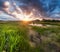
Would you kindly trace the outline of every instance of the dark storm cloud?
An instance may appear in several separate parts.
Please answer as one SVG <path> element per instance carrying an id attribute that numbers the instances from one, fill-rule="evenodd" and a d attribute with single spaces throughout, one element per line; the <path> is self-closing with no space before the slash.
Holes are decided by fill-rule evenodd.
<path id="1" fill-rule="evenodd" d="M 24 3 L 28 5 L 28 7 L 30 3 L 31 6 L 35 6 L 42 14 L 42 12 L 46 14 L 48 15 L 46 16 L 49 16 L 55 13 L 60 13 L 60 0 L 17 0 Z"/>
<path id="2" fill-rule="evenodd" d="M 26 6 L 29 7 L 30 10 L 30 7 L 35 8 L 35 9 L 40 11 L 40 13 L 43 13 L 44 11 L 42 6 L 40 2 L 40 0 L 16 0 L 25 4 L 26 4 L 25 8 Z"/>

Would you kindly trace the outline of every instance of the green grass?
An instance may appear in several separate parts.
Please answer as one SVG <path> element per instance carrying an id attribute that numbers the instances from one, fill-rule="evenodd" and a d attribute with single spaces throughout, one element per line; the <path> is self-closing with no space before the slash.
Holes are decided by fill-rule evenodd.
<path id="1" fill-rule="evenodd" d="M 37 52 L 38 51 L 39 52 L 41 50 L 42 52 L 42 49 L 34 48 L 31 47 L 29 43 L 29 38 L 27 37 L 28 33 L 28 26 L 26 26 L 26 25 L 19 22 L 0 22 L 0 52 L 5 52 L 3 51 L 10 52 Z"/>
<path id="2" fill-rule="evenodd" d="M 4 51 L 11 52 L 17 52 L 21 51 L 22 52 L 28 49 L 29 47 L 27 36 L 26 37 L 27 32 L 27 28 L 23 26 L 18 24 L 19 23 L 14 22 L 16 23 L 12 22 L 13 23 L 10 22 L 8 23 L 1 23 L 0 26 L 0 52 Z"/>
<path id="3" fill-rule="evenodd" d="M 57 25 L 57 27 L 45 27 L 47 28 L 39 27 L 34 26 L 36 27 L 33 27 L 31 26 L 33 30 L 39 33 L 40 33 L 40 35 L 42 38 L 42 42 L 39 46 L 35 47 L 31 47 L 29 43 L 28 32 L 28 28 L 29 26 L 21 23 L 19 22 L 0 22 L 0 52 L 5 52 L 3 51 L 8 52 L 56 52 L 56 50 L 55 49 L 60 49 L 60 26 Z M 55 45 L 55 48 L 54 47 Z M 48 49 L 48 50 L 47 51 L 47 49 Z M 58 51 L 59 50 L 57 50 L 57 51 Z"/>

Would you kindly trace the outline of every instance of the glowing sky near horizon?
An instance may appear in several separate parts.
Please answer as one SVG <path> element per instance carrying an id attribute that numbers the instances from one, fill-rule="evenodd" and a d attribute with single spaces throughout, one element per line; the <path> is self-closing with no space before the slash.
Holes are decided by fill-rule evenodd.
<path id="1" fill-rule="evenodd" d="M 52 17 L 57 17 L 58 18 L 59 17 L 60 19 L 60 0 L 12 0 L 12 1 L 16 2 L 17 5 L 23 7 L 27 7 L 31 6 L 29 7 L 36 5 L 37 6 L 37 10 L 41 11 L 41 9 L 43 14 L 44 12 L 45 16 Z M 1 1 L 5 1 L 4 2 L 7 0 L 0 0 L 0 8 L 1 8 L 1 4 L 2 2 Z M 12 3 L 11 0 L 8 0 L 11 2 L 9 3 Z M 1 13 L 0 16 L 2 16 Z M 29 8 L 28 7 L 28 9 L 29 9 Z"/>

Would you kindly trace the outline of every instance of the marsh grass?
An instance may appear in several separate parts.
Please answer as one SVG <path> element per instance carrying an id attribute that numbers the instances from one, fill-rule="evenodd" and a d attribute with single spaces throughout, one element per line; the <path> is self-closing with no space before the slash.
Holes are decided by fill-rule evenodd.
<path id="1" fill-rule="evenodd" d="M 39 33 L 40 33 L 40 37 L 41 35 L 43 39 L 42 39 L 42 43 L 37 47 L 34 48 L 29 45 L 29 38 L 27 37 L 28 33 L 28 28 L 29 26 L 21 23 L 19 22 L 0 22 L 0 52 L 5 52 L 3 51 L 8 52 L 47 52 L 46 50 L 48 49 L 48 52 L 50 51 L 51 52 L 52 52 L 52 50 L 55 52 L 54 48 L 52 47 L 51 49 L 51 45 L 52 43 L 56 45 L 58 50 L 60 46 L 60 26 L 56 27 L 49 27 L 45 28 L 39 27 L 34 26 L 34 27 L 31 26 L 33 30 L 34 30 Z M 44 39 L 45 37 L 47 39 Z M 49 38 L 49 39 L 48 40 L 48 38 Z M 49 45 L 50 45 L 50 46 L 49 47 Z M 43 37 L 44 37 L 44 38 L 43 38 Z"/>

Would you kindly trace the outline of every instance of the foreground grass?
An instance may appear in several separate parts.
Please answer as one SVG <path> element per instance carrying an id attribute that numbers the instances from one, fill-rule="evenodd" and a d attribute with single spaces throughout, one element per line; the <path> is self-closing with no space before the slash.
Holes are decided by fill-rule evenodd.
<path id="1" fill-rule="evenodd" d="M 28 35 L 28 27 L 30 26 L 26 26 L 26 25 L 19 22 L 0 22 L 0 52 L 59 52 L 60 50 L 60 26 L 55 27 L 57 26 L 47 27 L 38 27 L 34 26 L 34 27 L 31 26 L 33 30 L 39 33 L 41 37 L 42 41 L 40 45 L 36 47 L 31 47 L 29 43 L 29 39 L 27 35 Z"/>
<path id="2" fill-rule="evenodd" d="M 8 23 L 1 23 L 0 26 L 0 52 L 4 51 L 11 52 L 17 52 L 21 51 L 22 52 L 28 50 L 26 49 L 30 47 L 29 46 L 27 42 L 27 39 L 26 34 L 27 30 L 22 26 L 18 25 L 15 21 L 15 24 L 14 22 L 10 23 L 12 22 Z"/>
<path id="3" fill-rule="evenodd" d="M 43 50 L 37 47 L 38 48 L 32 48 L 29 44 L 29 40 L 27 36 L 28 34 L 28 27 L 25 25 L 23 25 L 19 22 L 0 22 L 0 52 L 35 52 L 39 51 L 38 52 Z"/>

